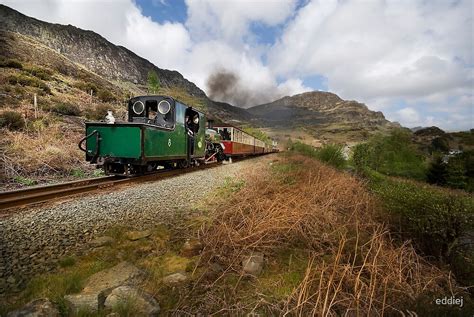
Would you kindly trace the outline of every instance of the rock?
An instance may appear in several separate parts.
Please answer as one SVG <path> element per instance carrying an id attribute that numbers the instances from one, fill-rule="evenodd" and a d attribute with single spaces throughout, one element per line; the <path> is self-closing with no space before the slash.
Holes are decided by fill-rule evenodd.
<path id="1" fill-rule="evenodd" d="M 245 273 L 253 275 L 257 275 L 261 272 L 263 265 L 263 258 L 264 258 L 263 254 L 258 252 L 254 252 L 249 256 L 245 257 L 242 262 L 243 270 Z"/>
<path id="2" fill-rule="evenodd" d="M 37 299 L 30 302 L 22 308 L 11 312 L 7 314 L 7 317 L 53 317 L 60 316 L 58 309 L 53 305 L 49 299 Z"/>
<path id="3" fill-rule="evenodd" d="M 87 281 L 85 286 L 80 294 L 68 295 L 64 297 L 68 305 L 74 313 L 83 307 L 93 311 L 96 311 L 102 307 L 106 297 L 111 291 L 113 289 L 119 286 L 132 284 L 137 282 L 143 274 L 142 271 L 133 265 L 127 262 L 122 262 L 111 268 L 100 272 L 99 272 L 91 276 Z"/>
<path id="4" fill-rule="evenodd" d="M 169 286 L 175 286 L 182 283 L 186 282 L 188 280 L 187 276 L 181 273 L 174 273 L 163 278 L 163 283 Z"/>
<path id="5" fill-rule="evenodd" d="M 79 293 L 81 294 L 67 295 L 64 298 L 66 304 L 73 313 L 76 313 L 81 310 L 86 310 L 92 312 L 98 311 L 100 304 L 99 302 L 103 302 L 103 299 L 99 299 L 99 293 Z"/>
<path id="6" fill-rule="evenodd" d="M 107 236 L 103 236 L 92 240 L 89 242 L 90 246 L 95 247 L 99 247 L 113 244 L 115 240 L 111 237 Z"/>
<path id="7" fill-rule="evenodd" d="M 7 281 L 7 283 L 11 284 L 15 284 L 16 280 L 13 276 L 9 276 L 6 281 Z"/>
<path id="8" fill-rule="evenodd" d="M 145 231 L 133 231 L 127 232 L 126 236 L 128 240 L 134 241 L 146 238 L 150 236 L 151 236 L 151 231 L 147 230 L 143 230 Z"/>
<path id="9" fill-rule="evenodd" d="M 189 257 L 195 256 L 199 254 L 203 247 L 200 241 L 196 239 L 187 239 L 183 246 L 181 250 L 181 254 L 184 256 Z"/>
<path id="10" fill-rule="evenodd" d="M 133 287 L 127 286 L 121 286 L 112 290 L 110 294 L 106 299 L 104 304 L 104 308 L 111 309 L 121 303 L 128 303 L 133 306 L 133 312 L 140 316 L 158 316 L 160 309 L 158 302 L 149 294 L 139 290 Z"/>

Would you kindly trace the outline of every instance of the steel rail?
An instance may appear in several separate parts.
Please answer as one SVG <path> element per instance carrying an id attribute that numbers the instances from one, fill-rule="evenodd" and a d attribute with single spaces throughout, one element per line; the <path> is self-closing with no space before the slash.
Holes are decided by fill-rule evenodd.
<path id="1" fill-rule="evenodd" d="M 83 193 L 92 192 L 97 190 L 104 189 L 123 184 L 138 183 L 163 179 L 217 166 L 222 165 L 213 163 L 186 169 L 167 170 L 159 171 L 149 174 L 131 177 L 119 176 L 108 176 L 97 178 L 86 179 L 82 180 L 36 187 L 16 190 L 4 192 L 0 192 L 0 211 L 4 211 L 16 207 L 21 207 L 34 204 L 47 202 L 55 199 Z"/>

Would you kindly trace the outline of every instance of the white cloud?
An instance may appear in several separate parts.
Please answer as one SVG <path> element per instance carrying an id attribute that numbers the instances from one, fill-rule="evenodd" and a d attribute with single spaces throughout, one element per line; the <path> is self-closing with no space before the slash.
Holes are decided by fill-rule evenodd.
<path id="1" fill-rule="evenodd" d="M 466 129 L 473 127 L 474 62 L 473 1 L 443 1 L 345 0 L 312 0 L 296 11 L 296 0 L 274 1 L 258 1 L 186 0 L 188 18 L 185 23 L 157 22 L 148 17 L 133 0 L 102 1 L 34 0 L 0 1 L 28 15 L 51 22 L 74 25 L 97 32 L 112 42 L 126 47 L 162 68 L 175 69 L 207 91 L 207 78 L 218 69 L 225 69 L 238 75 L 237 91 L 248 95 L 252 103 L 264 103 L 281 96 L 299 93 L 311 89 L 303 84 L 302 77 L 322 76 L 327 79 L 328 89 L 344 98 L 365 102 L 371 109 L 382 110 L 388 118 L 400 121 L 403 125 L 436 123 L 445 128 Z M 274 45 L 260 43 L 258 35 L 251 32 L 254 23 L 283 30 Z M 243 106 L 252 105 L 244 102 Z"/>

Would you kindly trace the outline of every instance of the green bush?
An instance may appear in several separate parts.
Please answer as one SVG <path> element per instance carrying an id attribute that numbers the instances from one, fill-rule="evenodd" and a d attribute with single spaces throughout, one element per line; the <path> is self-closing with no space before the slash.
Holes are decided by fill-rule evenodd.
<path id="1" fill-rule="evenodd" d="M 38 67 L 32 66 L 34 67 L 30 67 L 24 68 L 24 70 L 34 76 L 46 81 L 48 81 L 52 80 L 52 71 L 44 68 Z"/>
<path id="2" fill-rule="evenodd" d="M 354 147 L 352 159 L 357 170 L 361 170 L 369 168 L 387 175 L 401 176 L 421 180 L 425 180 L 426 176 L 426 169 L 423 156 L 418 151 L 412 142 L 410 133 L 400 129 L 401 130 L 394 130 L 389 136 L 377 135 L 370 139 L 368 143 L 359 144 Z"/>
<path id="3" fill-rule="evenodd" d="M 444 162 L 441 156 L 438 156 L 433 160 L 427 173 L 427 180 L 429 183 L 452 188 L 461 189 L 471 192 L 474 192 L 474 151 L 471 150 L 455 156 L 448 157 L 447 162 Z"/>
<path id="4" fill-rule="evenodd" d="M 45 84 L 42 80 L 26 75 L 10 75 L 7 79 L 8 83 L 12 85 L 17 85 L 35 87 L 39 88 L 48 94 L 51 94 L 51 91 L 48 85 Z"/>
<path id="5" fill-rule="evenodd" d="M 398 230 L 403 240 L 411 239 L 420 250 L 426 254 L 464 268 L 474 259 L 467 259 L 462 265 L 458 262 L 464 259 L 462 246 L 460 244 L 460 238 L 470 231 L 474 225 L 474 199 L 468 195 L 463 195 L 431 186 L 404 180 L 389 178 L 374 171 L 366 170 L 364 174 L 368 177 L 370 189 L 379 196 L 385 208 L 390 214 L 390 221 L 393 228 Z M 473 284 L 474 276 L 469 276 L 465 282 Z"/>
<path id="6" fill-rule="evenodd" d="M 17 112 L 13 111 L 6 111 L 0 114 L 0 127 L 5 127 L 11 130 L 22 130 L 25 126 L 25 122 L 21 114 Z"/>
<path id="7" fill-rule="evenodd" d="M 112 102 L 116 100 L 115 96 L 109 91 L 107 90 L 99 89 L 98 93 L 97 91 L 97 96 L 101 101 L 106 102 Z"/>
<path id="8" fill-rule="evenodd" d="M 94 83 L 79 81 L 75 83 L 72 86 L 83 91 L 89 94 L 91 94 L 90 93 L 92 89 L 93 94 L 97 94 L 98 90 L 98 88 Z"/>
<path id="9" fill-rule="evenodd" d="M 0 60 L 0 67 L 5 68 L 9 68 L 22 69 L 23 67 L 23 66 L 19 61 L 8 59 L 4 59 Z"/>
<path id="10" fill-rule="evenodd" d="M 81 112 L 78 106 L 70 103 L 59 103 L 57 104 L 56 104 L 50 108 L 51 110 L 52 111 L 59 114 L 75 116 L 80 116 Z"/>
<path id="11" fill-rule="evenodd" d="M 342 150 L 342 146 L 331 144 L 327 144 L 320 148 L 315 148 L 309 145 L 299 142 L 291 142 L 289 145 L 291 151 L 294 151 L 307 156 L 315 158 L 332 166 L 340 169 L 346 166 L 346 162 Z"/>

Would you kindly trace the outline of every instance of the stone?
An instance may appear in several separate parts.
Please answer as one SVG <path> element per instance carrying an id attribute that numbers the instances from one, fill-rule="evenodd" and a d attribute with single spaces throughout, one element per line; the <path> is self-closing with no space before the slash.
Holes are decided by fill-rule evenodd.
<path id="1" fill-rule="evenodd" d="M 11 284 L 15 284 L 16 280 L 13 276 L 9 276 L 6 281 L 7 281 L 7 283 Z"/>
<path id="2" fill-rule="evenodd" d="M 121 286 L 112 290 L 105 300 L 104 308 L 108 309 L 112 309 L 121 303 L 127 303 L 127 300 L 133 307 L 133 311 L 136 315 L 143 316 L 158 316 L 160 309 L 158 302 L 149 294 L 145 292 L 139 290 L 133 287 L 127 286 Z"/>
<path id="3" fill-rule="evenodd" d="M 186 257 L 190 257 L 198 255 L 201 251 L 203 247 L 200 241 L 196 239 L 187 239 L 183 246 L 181 250 L 181 254 Z"/>
<path id="4" fill-rule="evenodd" d="M 151 236 L 151 231 L 147 230 L 143 230 L 145 231 L 131 231 L 126 233 L 126 236 L 128 240 L 134 241 L 146 238 L 150 236 Z"/>
<path id="5" fill-rule="evenodd" d="M 94 247 L 96 247 L 94 248 L 112 244 L 116 241 L 111 237 L 107 236 L 102 236 L 92 240 L 89 242 L 90 246 Z"/>
<path id="6" fill-rule="evenodd" d="M 163 278 L 163 283 L 169 286 L 175 286 L 179 284 L 181 284 L 187 281 L 188 280 L 187 276 L 181 273 L 174 273 Z"/>
<path id="7" fill-rule="evenodd" d="M 64 297 L 68 305 L 74 313 L 82 308 L 86 308 L 89 310 L 96 311 L 101 308 L 102 308 L 106 297 L 113 289 L 119 286 L 137 283 L 143 275 L 142 271 L 130 263 L 124 261 L 109 269 L 101 271 L 91 276 L 86 282 L 86 284 L 81 293 L 73 295 L 68 295 Z"/>
<path id="8" fill-rule="evenodd" d="M 42 299 L 37 299 L 30 302 L 20 309 L 11 312 L 6 315 L 8 317 L 53 317 L 60 316 L 58 309 L 53 305 L 49 299 L 44 298 Z"/>
<path id="9" fill-rule="evenodd" d="M 263 261 L 264 257 L 262 253 L 257 252 L 253 252 L 250 256 L 245 257 L 242 262 L 243 270 L 245 273 L 253 275 L 258 275 L 262 271 L 263 265 Z"/>
<path id="10" fill-rule="evenodd" d="M 85 310 L 92 312 L 97 312 L 99 308 L 99 303 L 100 301 L 98 293 L 79 293 L 81 294 L 67 295 L 64 298 L 66 304 L 73 313 L 77 313 L 78 311 Z"/>

